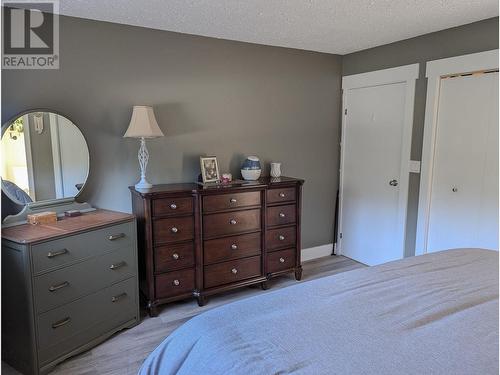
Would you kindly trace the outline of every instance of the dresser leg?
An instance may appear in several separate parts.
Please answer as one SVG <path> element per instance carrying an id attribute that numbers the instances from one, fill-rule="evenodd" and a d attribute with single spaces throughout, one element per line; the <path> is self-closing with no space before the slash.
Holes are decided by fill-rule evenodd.
<path id="1" fill-rule="evenodd" d="M 300 265 L 299 267 L 295 269 L 295 277 L 297 281 L 300 281 L 302 277 L 302 268 Z"/>
<path id="2" fill-rule="evenodd" d="M 197 298 L 197 302 L 199 306 L 200 307 L 204 306 L 207 302 L 206 297 L 200 295 L 195 298 Z"/>
<path id="3" fill-rule="evenodd" d="M 262 282 L 260 284 L 262 290 L 266 290 L 268 289 L 268 285 L 266 281 Z"/>
<path id="4" fill-rule="evenodd" d="M 153 304 L 150 300 L 147 304 L 148 313 L 150 317 L 156 317 L 159 315 L 158 308 L 155 304 L 154 306 Z"/>

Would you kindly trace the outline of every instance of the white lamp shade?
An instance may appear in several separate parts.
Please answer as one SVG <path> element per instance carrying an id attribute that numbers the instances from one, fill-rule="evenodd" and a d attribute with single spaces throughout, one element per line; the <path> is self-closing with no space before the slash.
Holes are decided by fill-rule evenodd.
<path id="1" fill-rule="evenodd" d="M 153 138 L 160 137 L 164 136 L 164 135 L 159 127 L 154 115 L 153 108 L 149 106 L 134 106 L 132 115 L 129 126 L 123 137 L 140 138 Z"/>

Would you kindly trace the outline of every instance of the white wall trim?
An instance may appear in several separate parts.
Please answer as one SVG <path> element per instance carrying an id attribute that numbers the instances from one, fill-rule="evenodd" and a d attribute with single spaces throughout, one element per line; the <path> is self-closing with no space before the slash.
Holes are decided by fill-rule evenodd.
<path id="1" fill-rule="evenodd" d="M 419 64 L 412 64 L 386 69 L 369 72 L 346 76 L 342 77 L 342 89 L 350 89 L 366 87 L 389 84 L 401 82 L 407 82 L 417 80 L 419 73 Z"/>
<path id="2" fill-rule="evenodd" d="M 329 244 L 322 245 L 314 247 L 303 249 L 302 248 L 301 255 L 301 261 L 303 262 L 331 255 L 333 250 L 333 243 L 329 243 Z"/>
<path id="3" fill-rule="evenodd" d="M 340 173 L 339 184 L 340 184 L 339 195 L 339 228 L 338 232 L 342 234 L 343 200 L 343 175 L 345 154 L 344 150 L 346 130 L 346 110 L 347 106 L 345 94 L 346 90 L 406 82 L 406 89 L 404 122 L 402 132 L 401 157 L 400 179 L 399 184 L 400 188 L 399 203 L 399 214 L 398 221 L 400 229 L 398 238 L 394 240 L 399 244 L 402 258 L 404 258 L 407 216 L 407 209 L 409 182 L 411 147 L 411 141 L 413 124 L 415 89 L 416 80 L 419 75 L 419 63 L 392 68 L 348 76 L 343 77 L 342 82 L 343 95 L 342 100 L 343 105 L 342 110 L 342 123 Z M 342 238 L 337 239 L 337 250 L 338 254 L 342 255 Z"/>
<path id="4" fill-rule="evenodd" d="M 469 73 L 493 69 L 498 69 L 499 49 L 426 62 L 426 77 L 428 78 L 424 128 L 420 185 L 416 239 L 415 256 L 427 253 L 427 245 L 431 195 L 431 188 L 434 160 L 436 130 L 437 126 L 438 104 L 441 78 L 447 76 L 456 74 Z"/>

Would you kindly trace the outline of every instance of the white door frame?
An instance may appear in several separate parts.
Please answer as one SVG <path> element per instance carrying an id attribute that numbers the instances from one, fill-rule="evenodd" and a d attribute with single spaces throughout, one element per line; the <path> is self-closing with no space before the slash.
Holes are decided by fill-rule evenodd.
<path id="1" fill-rule="evenodd" d="M 405 112 L 402 136 L 401 155 L 399 207 L 398 227 L 400 228 L 398 238 L 394 239 L 399 245 L 401 253 L 401 259 L 404 255 L 406 228 L 409 179 L 409 168 L 411 148 L 411 141 L 413 122 L 415 87 L 415 82 L 419 75 L 419 64 L 408 65 L 364 73 L 346 76 L 342 77 L 342 88 L 343 92 L 342 99 L 342 122 L 341 147 L 340 174 L 339 205 L 339 234 L 342 233 L 343 219 L 342 211 L 343 207 L 343 174 L 345 154 L 344 150 L 345 138 L 346 114 L 348 103 L 346 103 L 346 90 L 384 85 L 400 83 L 406 83 L 405 107 L 404 114 Z M 343 254 L 342 243 L 342 238 L 338 238 L 337 241 L 339 254 Z"/>
<path id="2" fill-rule="evenodd" d="M 28 178 L 29 194 L 33 201 L 36 201 L 36 195 L 34 178 L 33 157 L 32 155 L 31 140 L 29 121 L 29 116 L 27 115 L 23 115 L 24 133 L 23 131 L 24 137 L 25 149 L 27 169 Z"/>
<path id="3" fill-rule="evenodd" d="M 431 188 L 432 182 L 434 161 L 438 111 L 438 102 L 440 94 L 440 88 L 441 78 L 447 76 L 496 69 L 498 69 L 499 49 L 489 51 L 430 61 L 426 63 L 427 91 L 422 156 L 417 225 L 415 255 L 419 255 L 427 253 L 427 248 L 431 195 Z"/>

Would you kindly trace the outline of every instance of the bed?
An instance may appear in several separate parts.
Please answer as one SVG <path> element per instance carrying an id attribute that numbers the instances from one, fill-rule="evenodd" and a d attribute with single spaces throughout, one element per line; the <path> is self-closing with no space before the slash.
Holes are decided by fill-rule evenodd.
<path id="1" fill-rule="evenodd" d="M 139 372 L 141 375 L 194 374 L 462 374 L 498 374 L 499 329 L 498 320 L 498 252 L 479 249 L 457 249 L 415 257 L 318 279 L 215 308 L 191 319 L 165 339 L 144 362 Z"/>

